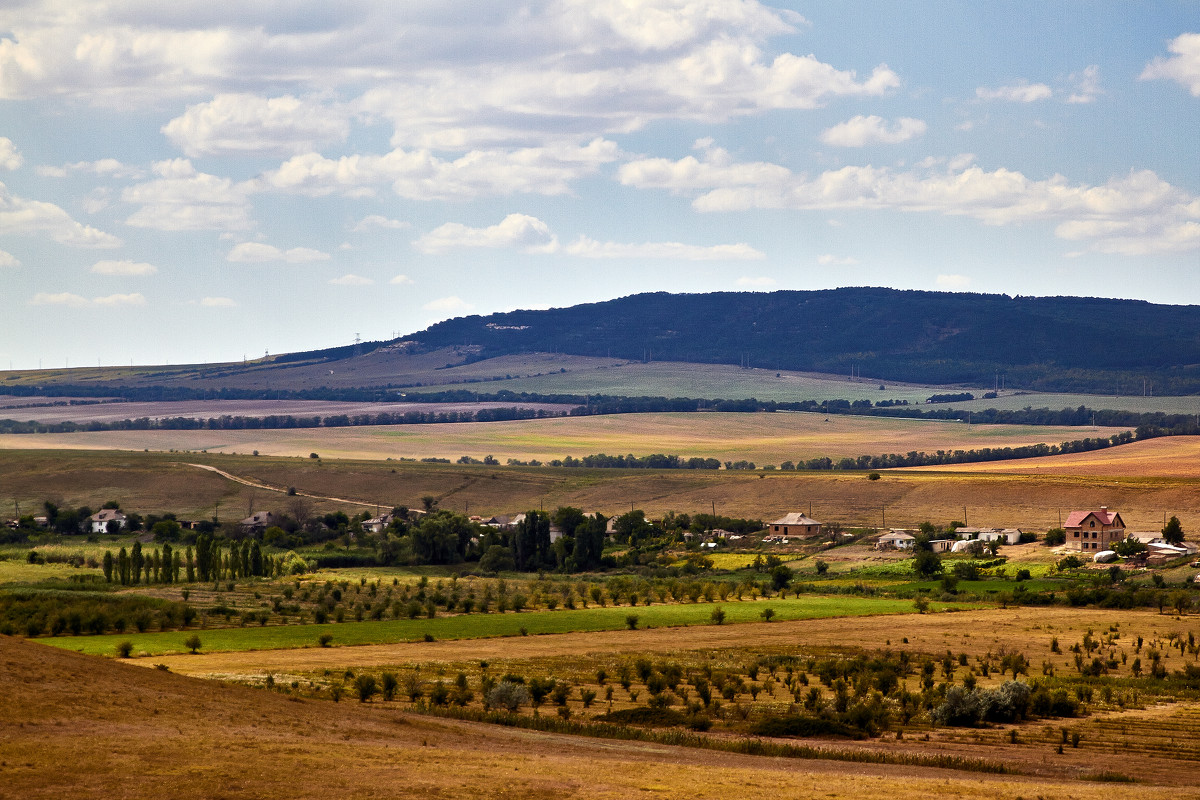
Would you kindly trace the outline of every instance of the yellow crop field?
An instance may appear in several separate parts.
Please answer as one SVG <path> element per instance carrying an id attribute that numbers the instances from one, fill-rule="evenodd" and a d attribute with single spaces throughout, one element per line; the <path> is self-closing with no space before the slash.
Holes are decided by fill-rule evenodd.
<path id="1" fill-rule="evenodd" d="M 951 467 L 938 467 L 939 471 L 952 471 L 956 473 L 975 473 L 982 472 L 1033 475 L 1044 474 L 1094 476 L 1134 476 L 1194 479 L 1200 478 L 1200 436 L 1171 436 L 1141 441 L 1115 448 L 1083 453 L 1074 453 L 1034 459 L 956 465 Z M 930 468 L 910 468 L 914 470 L 925 470 Z"/>
<path id="2" fill-rule="evenodd" d="M 544 461 L 599 453 L 644 455 L 658 453 L 770 464 L 824 457 L 837 458 L 917 451 L 993 448 L 1111 435 L 1121 429 L 966 424 L 954 422 L 796 413 L 750 414 L 728 413 L 656 413 L 611 415 L 500 422 L 276 430 L 122 431 L 8 435 L 0 436 L 0 449 L 96 449 L 250 453 L 304 457 L 314 452 L 329 458 L 371 459 L 440 457 L 455 460 L 462 456 Z"/>

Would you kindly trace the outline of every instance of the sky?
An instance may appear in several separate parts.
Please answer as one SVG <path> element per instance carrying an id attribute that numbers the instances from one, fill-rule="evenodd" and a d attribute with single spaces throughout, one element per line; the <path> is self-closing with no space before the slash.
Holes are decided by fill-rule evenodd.
<path id="1" fill-rule="evenodd" d="M 766 291 L 861 286 L 1034 295 L 1087 295 L 1200 305 L 1200 2 L 1083 2 L 756 2 L 745 0 L 537 0 L 480 3 L 379 0 L 172 0 L 9 0 L 0 17 L 0 369 L 221 361 L 401 336 L 454 316 L 592 302 L 642 292 Z"/>

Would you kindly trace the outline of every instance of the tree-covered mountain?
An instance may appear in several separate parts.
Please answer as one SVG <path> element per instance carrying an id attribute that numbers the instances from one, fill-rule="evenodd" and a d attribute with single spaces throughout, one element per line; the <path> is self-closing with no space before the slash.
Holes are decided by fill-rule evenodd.
<path id="1" fill-rule="evenodd" d="M 481 347 L 478 358 L 537 351 L 638 359 L 740 364 L 772 369 L 809 370 L 915 382 L 992 384 L 998 371 L 1012 388 L 1139 394 L 1145 380 L 1159 395 L 1200 392 L 1200 306 L 1157 305 L 1142 301 L 1068 297 L 1037 297 L 893 290 L 884 288 L 845 288 L 832 290 L 690 294 L 650 293 L 550 310 L 526 310 L 451 319 L 410 337 L 422 348 L 470 345 Z"/>

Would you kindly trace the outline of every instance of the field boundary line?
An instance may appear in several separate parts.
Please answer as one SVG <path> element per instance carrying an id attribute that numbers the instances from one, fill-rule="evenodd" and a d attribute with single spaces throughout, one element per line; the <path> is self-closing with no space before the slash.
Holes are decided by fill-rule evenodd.
<path id="1" fill-rule="evenodd" d="M 252 488 L 261 489 L 288 495 L 290 490 L 262 482 L 240 477 L 211 465 L 183 462 L 172 462 L 174 463 L 197 468 L 213 472 L 227 479 Z M 295 490 L 293 495 L 313 499 L 357 505 L 369 508 L 376 508 L 381 504 L 355 500 L 321 495 Z"/>

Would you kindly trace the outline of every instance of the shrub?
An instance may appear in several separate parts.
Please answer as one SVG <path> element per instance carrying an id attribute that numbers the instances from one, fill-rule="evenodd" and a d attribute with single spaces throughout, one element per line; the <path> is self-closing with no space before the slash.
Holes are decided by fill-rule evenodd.
<path id="1" fill-rule="evenodd" d="M 638 626 L 639 619 L 638 615 L 634 614 L 630 614 L 626 616 L 625 622 L 629 630 L 636 630 Z"/>
<path id="2" fill-rule="evenodd" d="M 116 653 L 119 658 L 129 658 L 133 649 L 133 643 L 128 640 L 124 640 L 116 645 Z"/>
<path id="3" fill-rule="evenodd" d="M 354 685 L 355 691 L 361 703 L 365 703 L 373 696 L 379 692 L 378 684 L 372 675 L 360 674 L 355 678 Z"/>
<path id="4" fill-rule="evenodd" d="M 713 610 L 710 616 L 714 625 L 722 625 L 726 617 L 726 613 L 720 606 L 716 606 Z"/>
<path id="5" fill-rule="evenodd" d="M 192 654 L 196 654 L 202 645 L 200 637 L 195 634 L 193 634 L 185 640 L 184 645 L 190 650 Z"/>
<path id="6" fill-rule="evenodd" d="M 331 634 L 326 633 L 319 635 L 318 640 L 319 646 L 325 648 L 329 647 L 333 637 Z"/>
<path id="7" fill-rule="evenodd" d="M 519 710 L 520 706 L 531 701 L 529 691 L 524 685 L 507 680 L 503 680 L 486 693 L 486 700 L 489 707 L 502 709 L 514 713 Z"/>

